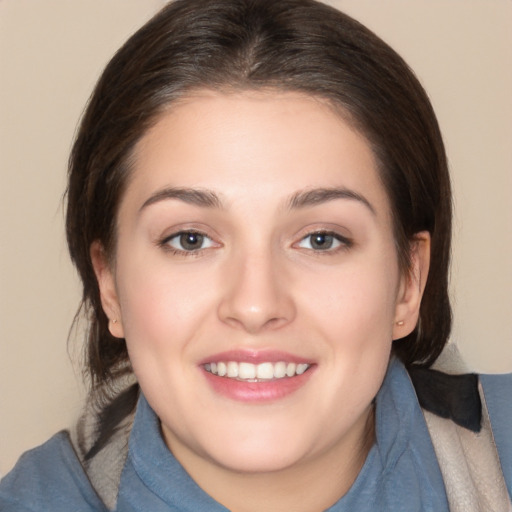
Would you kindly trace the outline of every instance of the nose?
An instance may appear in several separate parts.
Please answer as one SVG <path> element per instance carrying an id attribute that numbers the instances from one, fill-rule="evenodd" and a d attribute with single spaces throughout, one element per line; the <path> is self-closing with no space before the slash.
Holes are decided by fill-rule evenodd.
<path id="1" fill-rule="evenodd" d="M 248 256 L 239 255 L 238 260 L 229 264 L 226 269 L 226 278 L 218 311 L 219 318 L 225 323 L 235 328 L 241 329 L 251 334 L 282 328 L 294 319 L 296 312 L 290 289 L 286 284 L 286 272 L 269 250 Z"/>

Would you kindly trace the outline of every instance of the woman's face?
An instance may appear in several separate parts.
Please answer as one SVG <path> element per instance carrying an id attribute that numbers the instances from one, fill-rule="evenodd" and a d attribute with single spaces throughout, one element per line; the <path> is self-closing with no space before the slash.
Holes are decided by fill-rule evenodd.
<path id="1" fill-rule="evenodd" d="M 407 334 L 414 326 L 416 288 L 399 271 L 393 235 L 390 207 L 368 143 L 322 101 L 298 94 L 251 92 L 225 94 L 206 92 L 189 97 L 168 111 L 137 145 L 134 170 L 119 210 L 115 268 L 109 269 L 97 251 L 92 251 L 107 316 L 119 320 L 110 326 L 115 335 L 126 338 L 131 362 L 145 396 L 160 418 L 167 445 L 192 473 L 194 464 L 207 464 L 239 472 L 262 472 L 284 469 L 333 456 L 354 457 L 361 446 L 372 403 L 386 372 L 392 340 Z"/>

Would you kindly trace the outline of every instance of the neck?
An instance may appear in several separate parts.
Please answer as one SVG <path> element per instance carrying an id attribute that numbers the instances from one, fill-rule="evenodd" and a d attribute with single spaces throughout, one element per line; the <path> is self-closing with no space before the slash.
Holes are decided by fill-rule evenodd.
<path id="1" fill-rule="evenodd" d="M 335 445 L 314 457 L 277 471 L 265 473 L 239 472 L 213 464 L 190 452 L 182 452 L 179 447 L 170 445 L 175 456 L 200 487 L 217 501 L 233 512 L 254 512 L 264 510 L 268 512 L 282 512 L 292 510 L 296 512 L 321 512 L 330 507 L 348 492 L 358 475 L 374 442 L 374 415 L 372 406 L 360 420 L 353 434 L 342 442 Z"/>

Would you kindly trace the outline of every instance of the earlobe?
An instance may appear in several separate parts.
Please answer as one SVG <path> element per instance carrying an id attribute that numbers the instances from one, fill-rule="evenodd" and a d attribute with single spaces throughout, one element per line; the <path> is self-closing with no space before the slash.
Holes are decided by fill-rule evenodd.
<path id="1" fill-rule="evenodd" d="M 103 247 L 99 241 L 96 241 L 91 244 L 90 251 L 91 260 L 98 284 L 103 311 L 109 320 L 109 330 L 112 335 L 117 338 L 124 338 L 124 332 L 121 314 L 121 310 L 117 294 L 114 275 Z"/>
<path id="2" fill-rule="evenodd" d="M 429 270 L 430 258 L 430 234 L 425 231 L 416 234 L 411 244 L 411 267 L 409 272 L 403 276 L 402 282 L 398 296 L 395 314 L 395 321 L 393 327 L 393 339 L 400 339 L 410 334 L 414 329 L 418 321 L 421 301 L 426 284 Z"/>

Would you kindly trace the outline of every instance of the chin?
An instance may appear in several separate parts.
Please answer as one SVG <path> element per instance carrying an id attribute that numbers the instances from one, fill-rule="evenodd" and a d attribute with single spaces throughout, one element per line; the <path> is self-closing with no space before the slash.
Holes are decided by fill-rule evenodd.
<path id="1" fill-rule="evenodd" d="M 302 458 L 295 453 L 291 453 L 287 450 L 285 454 L 282 450 L 259 450 L 255 451 L 249 450 L 243 450 L 243 448 L 233 453 L 224 453 L 213 459 L 215 464 L 233 472 L 249 474 L 270 473 L 287 470 L 300 462 Z"/>
<path id="2" fill-rule="evenodd" d="M 219 438 L 212 443 L 213 436 L 204 447 L 208 457 L 217 465 L 238 473 L 261 473 L 276 472 L 287 469 L 301 462 L 311 452 L 312 444 L 303 436 L 298 435 L 287 429 L 283 436 L 281 429 L 267 429 L 266 433 L 261 429 L 256 428 L 255 430 L 247 429 L 242 432 L 231 431 L 229 437 Z"/>

